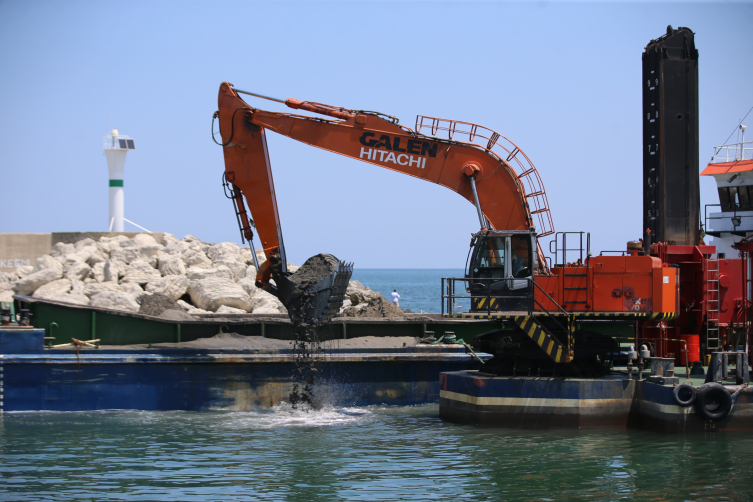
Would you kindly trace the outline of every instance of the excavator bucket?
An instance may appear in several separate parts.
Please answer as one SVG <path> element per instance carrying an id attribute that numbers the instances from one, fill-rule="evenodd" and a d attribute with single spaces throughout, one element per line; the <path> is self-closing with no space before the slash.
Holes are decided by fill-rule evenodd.
<path id="1" fill-rule="evenodd" d="M 349 281 L 353 271 L 353 264 L 344 262 L 329 254 L 319 254 L 310 258 L 294 273 L 289 275 L 273 274 L 277 290 L 277 296 L 287 309 L 290 318 L 295 326 L 314 325 L 328 321 L 337 313 L 342 306 Z"/>

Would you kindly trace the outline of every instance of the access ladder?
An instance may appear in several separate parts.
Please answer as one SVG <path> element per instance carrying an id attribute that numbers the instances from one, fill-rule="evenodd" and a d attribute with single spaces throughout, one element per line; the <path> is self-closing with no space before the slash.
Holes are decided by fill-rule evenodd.
<path id="1" fill-rule="evenodd" d="M 719 313 L 720 309 L 719 284 L 719 259 L 706 259 L 705 277 L 706 297 L 706 346 L 708 352 L 715 352 L 722 348 L 719 333 Z"/>

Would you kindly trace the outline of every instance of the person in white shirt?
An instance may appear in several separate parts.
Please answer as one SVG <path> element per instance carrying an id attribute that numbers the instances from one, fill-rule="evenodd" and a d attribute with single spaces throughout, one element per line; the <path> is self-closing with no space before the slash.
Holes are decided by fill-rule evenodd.
<path id="1" fill-rule="evenodd" d="M 396 305 L 396 306 L 400 306 L 399 305 L 398 299 L 400 298 L 400 295 L 396 292 L 396 288 L 391 294 L 392 299 L 392 303 Z"/>

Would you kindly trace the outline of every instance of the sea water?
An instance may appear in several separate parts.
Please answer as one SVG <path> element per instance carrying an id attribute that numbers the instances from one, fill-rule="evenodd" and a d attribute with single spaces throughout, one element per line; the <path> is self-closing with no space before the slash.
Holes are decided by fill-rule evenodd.
<path id="1" fill-rule="evenodd" d="M 750 465 L 753 460 L 753 436 L 743 433 L 668 435 L 625 429 L 557 430 L 541 431 L 482 428 L 439 420 L 438 406 L 342 408 L 326 406 L 318 411 L 293 410 L 285 404 L 272 409 L 247 412 L 160 412 L 114 411 L 59 413 L 11 413 L 0 416 L 0 500 L 29 501 L 53 500 L 270 501 L 353 500 L 375 501 L 622 500 L 751 500 L 753 493 Z"/>
<path id="2" fill-rule="evenodd" d="M 360 269 L 356 267 L 353 273 L 352 279 L 356 280 L 385 296 L 389 300 L 394 289 L 400 294 L 399 304 L 401 308 L 417 312 L 440 313 L 442 304 L 441 279 L 449 277 L 464 277 L 464 271 L 460 269 Z M 462 283 L 458 283 L 456 287 L 461 288 Z M 458 305 L 462 303 L 462 299 L 457 301 Z"/>

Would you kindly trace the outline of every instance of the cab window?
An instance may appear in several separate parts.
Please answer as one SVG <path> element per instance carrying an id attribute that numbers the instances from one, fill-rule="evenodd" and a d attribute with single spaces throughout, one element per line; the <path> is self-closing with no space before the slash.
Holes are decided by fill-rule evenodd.
<path id="1" fill-rule="evenodd" d="M 483 278 L 501 278 L 505 277 L 505 237 L 486 237 L 477 246 L 473 263 L 473 276 Z"/>
<path id="2" fill-rule="evenodd" d="M 529 236 L 521 235 L 512 235 L 511 239 L 510 251 L 511 271 L 514 278 L 522 278 L 531 276 L 531 240 Z"/>

